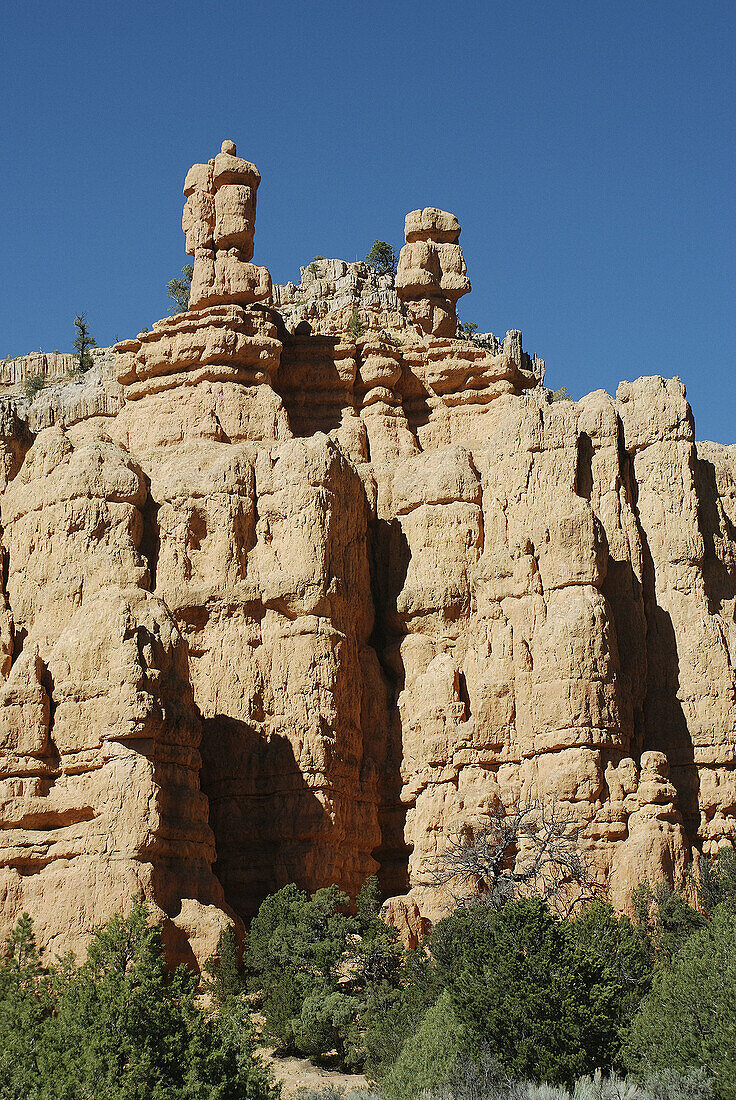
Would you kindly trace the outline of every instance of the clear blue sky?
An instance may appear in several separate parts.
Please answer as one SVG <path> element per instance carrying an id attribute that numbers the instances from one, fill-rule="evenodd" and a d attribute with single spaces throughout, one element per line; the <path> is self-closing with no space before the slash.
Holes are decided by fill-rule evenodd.
<path id="1" fill-rule="evenodd" d="M 432 204 L 456 213 L 474 292 L 461 302 L 461 316 L 499 334 L 520 327 L 526 348 L 546 358 L 550 386 L 566 385 L 574 396 L 644 374 L 679 375 L 686 383 L 700 438 L 736 442 L 736 235 L 734 231 L 736 10 L 733 2 L 638 0 L 521 2 L 297 0 L 140 2 L 5 0 L 0 11 L 2 116 L 0 356 L 72 346 L 74 314 L 85 309 L 99 345 L 136 333 L 169 310 L 164 284 L 187 262 L 180 227 L 182 181 L 190 163 L 213 156 L 226 136 L 261 170 L 255 259 L 284 282 L 316 254 L 360 259 L 377 237 L 401 246 L 404 213 Z"/>

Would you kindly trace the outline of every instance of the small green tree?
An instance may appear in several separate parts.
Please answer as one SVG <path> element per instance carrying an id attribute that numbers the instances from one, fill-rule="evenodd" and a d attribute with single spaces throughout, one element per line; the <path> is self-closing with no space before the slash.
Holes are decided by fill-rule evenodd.
<path id="1" fill-rule="evenodd" d="M 434 1005 L 427 1009 L 416 1031 L 408 1036 L 393 1066 L 382 1082 L 383 1091 L 388 1100 L 411 1100 L 424 1092 L 436 1090 L 447 1082 L 452 1073 L 462 1047 L 460 1026 L 450 993 L 445 989 Z"/>
<path id="2" fill-rule="evenodd" d="M 356 898 L 355 915 L 356 935 L 349 937 L 347 953 L 350 968 L 359 983 L 371 985 L 384 982 L 395 985 L 404 960 L 404 952 L 399 942 L 396 930 L 388 926 L 380 917 L 381 899 L 377 876 L 370 876 L 361 888 Z"/>
<path id="3" fill-rule="evenodd" d="M 590 936 L 571 936 L 568 921 L 557 918 L 542 899 L 530 898 L 509 903 L 495 911 L 480 905 L 459 909 L 435 927 L 429 944 L 440 967 L 462 1030 L 464 1052 L 478 1060 L 489 1050 L 512 1075 L 553 1084 L 571 1084 L 579 1076 L 605 1066 L 616 1044 L 621 1024 L 621 998 L 615 986 L 619 979 L 615 970 L 605 965 L 599 950 L 588 947 Z"/>
<path id="4" fill-rule="evenodd" d="M 389 275 L 395 278 L 397 267 L 397 257 L 395 251 L 391 245 L 384 241 L 379 240 L 375 240 L 370 250 L 366 256 L 366 260 L 374 269 L 378 275 Z"/>
<path id="5" fill-rule="evenodd" d="M 392 1069 L 407 1039 L 416 1032 L 427 1010 L 437 1001 L 445 986 L 441 969 L 435 964 L 423 944 L 417 949 L 407 952 L 392 979 L 375 983 L 368 989 L 366 1007 L 361 1018 L 366 1030 L 364 1040 L 366 1051 L 366 1072 L 381 1082 Z"/>
<path id="6" fill-rule="evenodd" d="M 266 1031 L 285 1050 L 300 1049 L 306 1037 L 310 1049 L 304 1053 L 316 1053 L 311 1038 L 301 1023 L 302 1007 L 308 1002 L 313 1005 L 315 997 L 325 997 L 336 985 L 337 969 L 346 949 L 347 936 L 356 931 L 354 921 L 345 915 L 350 899 L 335 887 L 318 890 L 311 897 L 291 884 L 264 900 L 251 925 L 246 963 L 251 988 L 262 992 Z"/>
<path id="7" fill-rule="evenodd" d="M 2 957 L 2 978 L 18 983 L 23 989 L 31 988 L 42 971 L 39 955 L 33 930 L 33 921 L 28 913 L 24 912 L 8 935 Z"/>
<path id="8" fill-rule="evenodd" d="M 664 881 L 653 887 L 648 883 L 640 884 L 633 893 L 633 900 L 635 918 L 640 927 L 645 928 L 652 942 L 656 961 L 659 965 L 668 966 L 688 938 L 706 924 L 706 917 L 690 905 L 682 894 Z"/>
<path id="9" fill-rule="evenodd" d="M 461 336 L 467 339 L 472 340 L 478 330 L 478 325 L 473 322 L 466 321 L 459 324 L 458 331 Z"/>
<path id="10" fill-rule="evenodd" d="M 31 400 L 46 386 L 48 379 L 47 375 L 43 372 L 39 372 L 24 379 L 22 387 L 25 396 Z"/>
<path id="11" fill-rule="evenodd" d="M 551 401 L 554 402 L 572 400 L 566 386 L 562 386 L 562 387 L 552 392 Z"/>
<path id="12" fill-rule="evenodd" d="M 620 1052 L 632 1019 L 651 985 L 654 953 L 651 940 L 646 930 L 633 924 L 627 915 L 617 915 L 609 904 L 596 899 L 567 922 L 569 941 L 575 956 L 579 957 L 583 966 L 592 961 L 599 979 L 590 990 L 591 1017 L 604 1022 L 598 1041 L 599 1064 L 608 1067 L 620 1065 Z"/>
<path id="13" fill-rule="evenodd" d="M 39 1076 L 38 1055 L 45 1042 L 51 1007 L 48 979 L 42 968 L 33 930 L 33 923 L 28 913 L 23 913 L 7 938 L 0 961 L 0 1097 L 4 1100 L 23 1100 L 34 1095 Z"/>
<path id="14" fill-rule="evenodd" d="M 318 1058 L 334 1050 L 340 1065 L 345 1069 L 358 1071 L 362 1068 L 365 1058 L 359 1021 L 361 999 L 345 989 L 316 985 L 301 1004 L 298 1016 L 294 1021 L 294 1044 L 299 1053 Z"/>
<path id="15" fill-rule="evenodd" d="M 736 851 L 729 845 L 720 848 L 714 860 L 710 861 L 703 858 L 701 862 L 700 877 L 698 884 L 698 900 L 706 913 L 711 913 L 719 904 L 726 904 L 736 910 Z"/>
<path id="16" fill-rule="evenodd" d="M 182 277 L 170 280 L 167 284 L 168 297 L 174 301 L 175 305 L 171 307 L 171 311 L 175 313 L 188 311 L 191 289 L 191 285 L 194 269 L 192 264 L 187 264 L 182 267 Z"/>
<path id="17" fill-rule="evenodd" d="M 363 334 L 364 328 L 363 324 L 360 319 L 359 314 L 358 307 L 355 305 L 348 327 L 348 333 L 355 341 Z"/>
<path id="18" fill-rule="evenodd" d="M 138 902 L 127 917 L 115 916 L 92 938 L 85 962 L 77 969 L 69 958 L 47 972 L 41 967 L 29 918 L 24 914 L 10 937 L 0 967 L 0 1097 L 4 1100 L 185 1100 L 277 1100 L 266 1069 L 255 1054 L 253 1036 L 242 1006 L 230 1001 L 227 1011 L 201 1008 L 197 1002 L 198 976 L 182 967 L 172 974 L 166 966 L 160 929 L 152 924 L 146 906 Z"/>
<path id="19" fill-rule="evenodd" d="M 97 346 L 94 338 L 91 334 L 86 319 L 86 313 L 82 312 L 74 318 L 74 325 L 76 330 L 76 334 L 73 346 L 77 354 L 78 366 L 79 371 L 88 371 L 93 364 L 93 360 L 90 354 L 90 349 Z"/>
<path id="20" fill-rule="evenodd" d="M 235 927 L 229 926 L 221 932 L 215 956 L 209 959 L 205 965 L 205 986 L 216 1004 L 223 1006 L 240 996 L 245 991 L 245 980 Z"/>
<path id="21" fill-rule="evenodd" d="M 736 914 L 726 905 L 719 905 L 714 912 L 711 921 L 687 939 L 673 959 L 670 967 L 662 967 L 655 974 L 651 989 L 633 1022 L 625 1051 L 625 1057 L 631 1069 L 643 1078 L 652 1073 L 674 1070 L 681 1073 L 702 1068 L 715 1080 L 715 1091 L 719 1100 L 736 1100 L 736 928 Z"/>
<path id="22" fill-rule="evenodd" d="M 394 929 L 388 928 L 378 917 L 379 892 L 376 880 L 369 880 L 358 896 L 355 915 L 349 913 L 349 898 L 335 886 L 316 891 L 311 897 L 292 884 L 265 899 L 250 927 L 246 964 L 250 989 L 262 995 L 265 1033 L 275 1039 L 281 1048 L 319 1057 L 334 1049 L 342 1066 L 358 1070 L 366 1059 L 364 1018 L 377 1000 L 376 991 L 397 983 L 403 952 Z"/>

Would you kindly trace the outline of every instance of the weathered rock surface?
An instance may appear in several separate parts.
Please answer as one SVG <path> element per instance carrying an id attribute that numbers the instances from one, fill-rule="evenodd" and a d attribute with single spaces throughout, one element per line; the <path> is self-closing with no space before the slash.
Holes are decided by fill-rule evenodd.
<path id="1" fill-rule="evenodd" d="M 236 148 L 233 142 L 225 141 L 219 154 L 207 163 L 194 165 L 187 175 L 183 191 L 187 199 L 182 218 L 182 226 L 186 236 L 186 251 L 195 257 L 189 308 L 195 310 L 203 307 L 232 302 L 247 304 L 267 299 L 271 292 L 271 280 L 267 269 L 252 264 L 257 191 L 260 181 L 260 174 L 254 165 L 236 156 Z"/>
<path id="2" fill-rule="evenodd" d="M 53 352 L 49 353 L 38 352 L 11 358 L 0 360 L 0 385 L 3 389 L 21 386 L 24 381 L 42 375 L 51 380 L 61 379 L 70 374 L 76 369 L 77 361 L 74 355 L 70 353 Z"/>
<path id="3" fill-rule="evenodd" d="M 363 261 L 348 263 L 339 259 L 318 258 L 300 269 L 300 283 L 273 284 L 270 303 L 280 312 L 289 331 L 293 333 L 299 327 L 315 334 L 338 335 L 345 333 L 356 323 L 364 329 L 377 329 L 401 334 L 410 322 L 405 308 L 399 298 L 391 274 L 379 275 L 371 265 Z"/>
<path id="4" fill-rule="evenodd" d="M 456 302 L 471 289 L 461 248 L 459 244 L 460 226 L 454 215 L 434 208 L 411 211 L 405 218 L 405 244 L 400 253 L 396 279 L 397 294 L 406 304 L 409 315 L 419 326 L 423 332 L 442 337 L 454 337 L 457 329 Z"/>
<path id="5" fill-rule="evenodd" d="M 225 923 L 251 915 L 264 895 L 292 879 L 311 889 L 335 881 L 354 893 L 368 873 L 379 873 L 391 920 L 413 941 L 441 910 L 431 876 L 447 832 L 521 796 L 555 799 L 579 820 L 599 879 L 620 907 L 643 879 L 679 881 L 691 863 L 736 835 L 736 448 L 695 442 L 692 416 L 680 381 L 645 377 L 607 394 L 551 403 L 542 387 L 543 363 L 524 352 L 520 333 L 455 340 L 454 302 L 469 289 L 454 216 L 430 209 L 410 214 L 396 292 L 356 266 L 324 260 L 302 274 L 302 288 L 315 287 L 309 304 L 250 270 L 258 172 L 226 142 L 220 155 L 187 175 L 185 229 L 196 264 L 192 307 L 115 348 L 117 379 L 81 383 L 108 396 L 72 399 L 62 386 L 48 405 L 1 402 L 3 575 L 0 638 L 0 922 L 5 929 L 24 908 L 33 914 L 45 949 L 81 948 L 92 926 L 141 891 L 165 918 L 171 958 L 206 958 Z M 219 256 L 237 272 L 229 284 L 215 273 Z M 358 302 L 363 330 L 350 325 Z"/>

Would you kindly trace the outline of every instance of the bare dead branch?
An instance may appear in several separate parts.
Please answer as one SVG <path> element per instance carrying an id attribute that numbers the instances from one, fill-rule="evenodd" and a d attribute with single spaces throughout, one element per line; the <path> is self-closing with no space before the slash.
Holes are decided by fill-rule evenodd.
<path id="1" fill-rule="evenodd" d="M 535 799 L 518 800 L 511 806 L 491 813 L 478 822 L 464 824 L 449 834 L 445 850 L 440 854 L 430 884 L 447 889 L 456 905 L 481 904 L 497 909 L 512 899 L 529 896 L 543 897 L 559 914 L 567 916 L 574 906 L 597 895 L 599 888 L 593 877 L 586 853 L 580 842 L 581 825 L 554 802 L 546 805 Z"/>

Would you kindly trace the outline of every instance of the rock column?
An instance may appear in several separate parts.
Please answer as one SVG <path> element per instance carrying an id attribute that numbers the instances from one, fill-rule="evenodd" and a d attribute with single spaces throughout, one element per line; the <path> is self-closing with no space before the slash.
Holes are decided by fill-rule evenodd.
<path id="1" fill-rule="evenodd" d="M 453 214 L 434 208 L 411 211 L 405 218 L 405 244 L 400 253 L 395 286 L 399 298 L 406 303 L 408 312 L 424 333 L 442 337 L 454 337 L 457 329 L 456 302 L 471 289 L 461 248 L 458 243 L 461 225 Z"/>
<path id="2" fill-rule="evenodd" d="M 186 235 L 186 252 L 195 257 L 189 309 L 193 310 L 224 303 L 249 304 L 267 299 L 271 296 L 271 280 L 267 268 L 251 265 L 256 211 L 256 195 L 261 176 L 254 164 L 236 156 L 236 145 L 227 139 L 222 143 L 221 152 L 206 164 L 195 164 L 186 175 L 184 190 L 187 199 L 182 218 L 182 227 Z"/>

